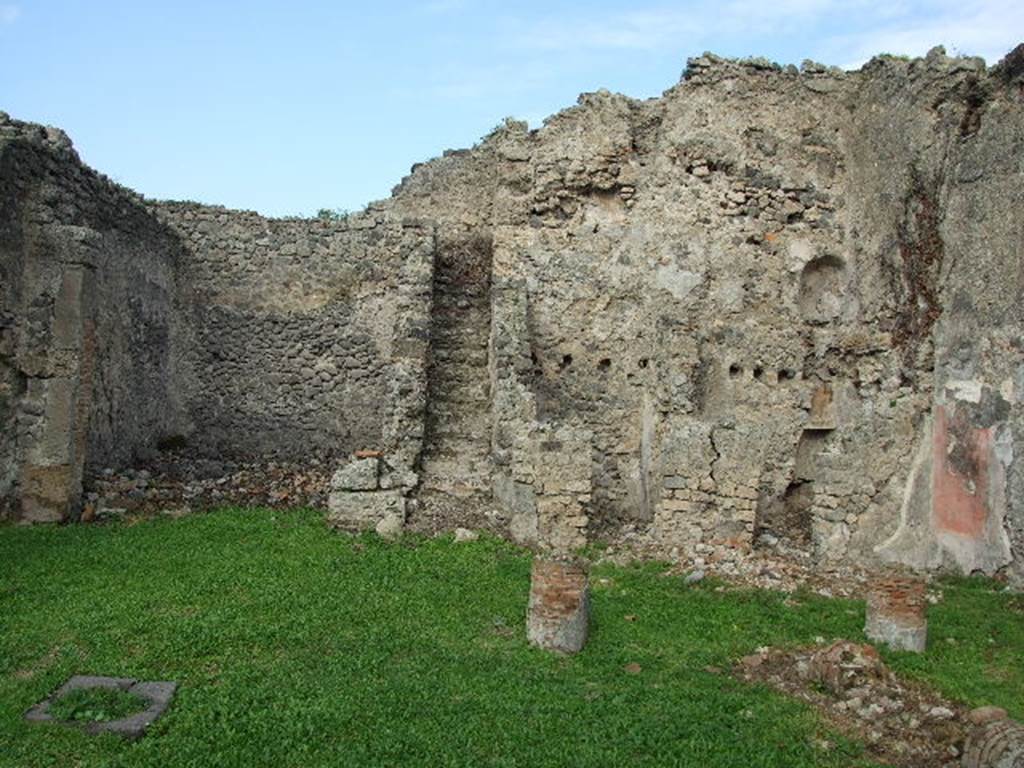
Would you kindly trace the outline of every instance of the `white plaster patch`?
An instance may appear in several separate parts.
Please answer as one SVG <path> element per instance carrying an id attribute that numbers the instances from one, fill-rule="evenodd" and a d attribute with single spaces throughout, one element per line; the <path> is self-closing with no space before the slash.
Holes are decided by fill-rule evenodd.
<path id="1" fill-rule="evenodd" d="M 1009 467 L 1013 461 L 1013 438 L 1011 429 L 1004 425 L 1002 428 L 997 429 L 993 446 L 993 453 L 1004 467 Z"/>
<path id="2" fill-rule="evenodd" d="M 693 289 L 702 282 L 703 276 L 698 273 L 678 269 L 669 265 L 663 265 L 658 267 L 654 278 L 656 286 L 670 292 L 676 299 L 681 300 L 685 299 Z"/>
<path id="3" fill-rule="evenodd" d="M 978 380 L 951 380 L 946 383 L 945 388 L 956 400 L 973 403 L 980 403 L 984 384 Z"/>
<path id="4" fill-rule="evenodd" d="M 815 252 L 813 247 L 809 240 L 802 239 L 794 239 L 789 245 L 787 259 L 787 269 L 791 272 L 798 272 L 802 270 L 806 264 L 814 258 Z"/>
<path id="5" fill-rule="evenodd" d="M 1006 402 L 1013 404 L 1017 402 L 1015 382 L 1011 379 L 1005 379 L 1000 385 L 1000 394 Z"/>

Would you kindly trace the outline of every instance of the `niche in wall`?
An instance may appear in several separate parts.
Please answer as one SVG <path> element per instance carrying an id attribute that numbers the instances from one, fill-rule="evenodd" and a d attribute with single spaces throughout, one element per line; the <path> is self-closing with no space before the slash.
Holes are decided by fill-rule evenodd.
<path id="1" fill-rule="evenodd" d="M 755 527 L 758 535 L 765 532 L 788 539 L 793 544 L 808 545 L 812 538 L 812 512 L 815 496 L 815 484 L 819 477 L 819 457 L 829 444 L 830 432 L 808 429 L 803 431 L 797 445 L 792 476 L 788 485 L 782 494 L 761 500 Z"/>
<path id="2" fill-rule="evenodd" d="M 801 314 L 806 321 L 814 323 L 827 323 L 840 316 L 847 301 L 848 279 L 846 264 L 839 256 L 827 254 L 811 260 L 804 267 L 801 273 L 798 304 Z"/>

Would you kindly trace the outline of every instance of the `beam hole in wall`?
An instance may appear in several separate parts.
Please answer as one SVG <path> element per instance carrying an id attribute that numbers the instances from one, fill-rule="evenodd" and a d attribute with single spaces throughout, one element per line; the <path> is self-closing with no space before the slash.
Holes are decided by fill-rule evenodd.
<path id="1" fill-rule="evenodd" d="M 644 369 L 648 367 L 649 362 L 648 358 L 641 358 L 638 362 L 638 366 L 642 369 Z"/>
<path id="2" fill-rule="evenodd" d="M 742 366 L 734 363 L 729 366 L 728 372 L 730 378 L 735 379 L 739 378 L 741 376 L 743 371 Z"/>
<path id="3" fill-rule="evenodd" d="M 796 372 L 791 369 L 784 368 L 778 370 L 778 378 L 779 382 L 783 382 L 793 380 L 796 376 Z"/>
<path id="4" fill-rule="evenodd" d="M 598 369 L 602 372 L 607 372 L 611 366 L 611 362 L 610 358 L 602 358 L 598 363 Z"/>
<path id="5" fill-rule="evenodd" d="M 559 367 L 560 370 L 564 370 L 570 367 L 573 362 L 573 358 L 571 354 L 565 354 L 562 358 Z"/>
<path id="6" fill-rule="evenodd" d="M 753 375 L 754 379 L 758 380 L 762 379 L 764 374 L 764 370 L 762 366 L 755 366 L 753 369 Z"/>

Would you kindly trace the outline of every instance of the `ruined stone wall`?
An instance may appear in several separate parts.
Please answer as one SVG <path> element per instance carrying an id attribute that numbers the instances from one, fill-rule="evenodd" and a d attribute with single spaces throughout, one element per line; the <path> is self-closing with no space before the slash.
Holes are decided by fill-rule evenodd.
<path id="1" fill-rule="evenodd" d="M 190 204 L 153 204 L 133 212 L 169 250 L 143 248 L 127 263 L 133 233 L 59 237 L 112 256 L 102 290 L 136 299 L 134 312 L 159 351 L 127 389 L 143 391 L 159 373 L 168 383 L 160 395 L 174 424 L 138 421 L 139 431 L 179 428 L 191 450 L 204 454 L 342 458 L 358 449 L 375 449 L 341 472 L 334 494 L 389 494 L 436 527 L 475 523 L 501 527 L 518 540 L 566 553 L 589 539 L 622 536 L 658 552 L 691 551 L 714 544 L 744 548 L 786 539 L 825 560 L 1024 573 L 1024 471 L 1019 467 L 1024 351 L 1021 345 L 1024 125 L 1024 48 L 997 67 L 935 51 L 919 60 L 878 57 L 858 72 L 699 56 L 663 97 L 642 101 L 600 91 L 534 129 L 509 120 L 474 147 L 416 166 L 389 199 L 343 221 L 278 219 Z M 28 391 L 10 350 L 31 313 L 23 276 L 4 284 L 0 321 L 0 419 L 12 419 L 10 403 Z M 25 223 L 31 194 L 11 186 L 10 161 L 2 156 L 5 209 L 0 236 L 6 270 L 21 276 L 37 230 L 53 241 L 58 230 Z M 99 457 L 115 444 L 121 419 L 91 433 Z M 98 346 L 114 339 L 132 339 L 123 316 L 96 334 Z M 0 482 L 12 486 L 10 441 L 0 454 Z M 370 485 L 349 477 L 368 458 L 376 469 Z M 137 293 L 116 269 L 150 276 Z M 78 290 L 73 269 L 51 292 Z M 41 197 L 43 209 L 61 210 L 59 198 Z"/>
<path id="2" fill-rule="evenodd" d="M 914 463 L 905 489 L 897 532 L 880 549 L 884 556 L 925 568 L 946 566 L 990 572 L 1007 565 L 1022 579 L 1022 518 L 1019 438 L 1021 434 L 1022 319 L 1024 222 L 1007 213 L 1024 205 L 1024 48 L 1020 47 L 988 73 L 974 60 L 949 61 L 934 55 L 909 67 L 901 92 L 891 87 L 887 95 L 894 115 L 887 126 L 877 126 L 884 139 L 904 154 L 905 179 L 902 217 L 895 226 L 898 275 L 903 301 L 897 324 L 897 346 L 905 356 L 916 351 L 918 367 L 934 370 L 933 398 L 914 438 Z M 874 185 L 883 197 L 887 181 L 877 172 Z M 908 96 L 917 99 L 917 110 L 905 110 Z M 901 130 L 897 115 L 914 130 Z"/>
<path id="3" fill-rule="evenodd" d="M 433 227 L 414 221 L 391 220 L 373 211 L 340 219 L 267 219 L 256 214 L 190 204 L 162 203 L 151 206 L 156 215 L 182 237 L 186 252 L 178 273 L 187 290 L 189 351 L 184 360 L 183 394 L 193 425 L 183 437 L 191 450 L 201 455 L 223 457 L 335 458 L 359 449 L 377 449 L 399 443 L 399 435 L 417 438 L 417 417 L 398 416 L 402 407 L 422 408 L 434 245 Z"/>
<path id="4" fill-rule="evenodd" d="M 131 464 L 152 451 L 160 436 L 180 430 L 183 419 L 174 376 L 176 293 L 174 268 L 181 251 L 176 237 L 142 209 L 139 198 L 82 165 L 62 132 L 9 120 L 0 115 L 0 285 L 0 419 L 4 426 L 0 447 L 0 494 L 8 511 L 29 519 L 57 520 L 75 512 L 79 502 L 83 475 L 97 467 Z"/>
<path id="5" fill-rule="evenodd" d="M 247 459 L 255 461 L 333 459 L 363 448 L 386 449 L 394 483 L 412 487 L 422 439 L 434 248 L 434 225 L 370 212 L 341 220 L 265 219 L 255 214 L 189 204 L 148 203 L 83 166 L 62 133 L 3 118 L 0 146 L 0 270 L 0 419 L 5 427 L 0 445 L 0 492 L 5 514 L 32 520 L 63 520 L 78 513 L 84 482 L 107 471 L 144 466 L 169 446 L 187 458 Z"/>
<path id="6" fill-rule="evenodd" d="M 856 74 L 808 63 L 800 70 L 706 56 L 691 61 L 683 80 L 661 98 L 642 102 L 603 92 L 588 95 L 534 132 L 512 122 L 498 129 L 469 155 L 477 166 L 485 158 L 498 185 L 482 185 L 470 169 L 428 164 L 397 189 L 393 207 L 447 220 L 491 214 L 474 226 L 490 231 L 493 244 L 491 358 L 493 491 L 524 540 L 536 529 L 544 433 L 569 425 L 590 432 L 592 478 L 585 508 L 590 536 L 627 527 L 666 549 L 710 542 L 749 543 L 759 534 L 805 542 L 822 558 L 866 562 L 881 557 L 933 567 L 944 563 L 993 571 L 1009 562 L 1008 537 L 1021 535 L 1014 501 L 1013 426 L 1021 361 L 1018 338 L 1020 222 L 1006 212 L 1019 207 L 1021 98 L 1015 63 L 988 72 L 980 60 L 947 57 L 937 50 L 922 60 L 877 59 Z M 950 368 L 958 369 L 952 391 L 973 402 L 948 439 L 933 430 L 948 409 Z M 945 452 L 956 465 L 921 468 L 922 460 Z M 477 199 L 457 191 L 476 183 Z M 899 540 L 908 529 L 914 546 Z"/>
<path id="7" fill-rule="evenodd" d="M 496 173 L 493 147 L 485 143 L 468 150 L 446 151 L 442 157 L 413 167 L 411 174 L 395 187 L 392 199 L 381 204 L 384 209 L 406 217 L 416 217 L 436 223 L 437 247 L 433 273 L 427 378 L 428 383 L 423 450 L 418 464 L 422 481 L 419 488 L 419 518 L 441 527 L 456 525 L 463 518 L 468 523 L 490 506 L 493 469 L 491 450 L 491 387 L 488 352 L 492 318 L 493 236 L 491 223 L 499 181 Z"/>

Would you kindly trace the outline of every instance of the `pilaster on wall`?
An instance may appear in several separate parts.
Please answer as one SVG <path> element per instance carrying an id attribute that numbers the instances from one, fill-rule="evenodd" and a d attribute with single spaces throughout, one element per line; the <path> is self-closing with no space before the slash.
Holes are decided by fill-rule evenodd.
<path id="1" fill-rule="evenodd" d="M 406 497 L 417 488 L 420 480 L 417 471 L 424 445 L 427 396 L 427 372 L 432 298 L 431 285 L 436 256 L 436 234 L 417 231 L 417 246 L 411 249 L 402 262 L 398 279 L 390 348 L 385 362 L 388 386 L 385 400 L 380 406 L 383 422 L 380 444 L 359 449 L 333 474 L 328 502 L 328 523 L 338 528 L 355 532 L 376 527 L 379 533 L 395 534 L 406 523 Z M 404 229 L 426 229 L 427 225 L 412 221 L 402 224 Z"/>
<path id="2" fill-rule="evenodd" d="M 591 500 L 592 486 L 591 476 L 593 433 L 579 424 L 538 425 L 534 433 L 535 449 L 535 488 L 537 503 L 538 544 L 543 551 L 562 557 L 569 556 L 587 544 L 586 530 L 589 520 L 585 509 Z"/>
<path id="3" fill-rule="evenodd" d="M 43 257 L 26 259 L 23 281 L 28 305 L 34 310 L 15 356 L 26 377 L 26 391 L 20 407 L 19 451 L 21 458 L 20 476 L 20 519 L 30 522 L 61 522 L 76 514 L 81 496 L 96 353 L 96 334 L 89 310 L 95 291 L 95 269 L 86 238 L 87 231 L 77 227 L 60 227 L 54 233 L 57 242 L 35 243 L 37 248 L 55 249 L 61 256 L 56 262 Z"/>
<path id="4" fill-rule="evenodd" d="M 489 363 L 490 367 L 492 402 L 492 453 L 495 465 L 493 477 L 493 495 L 496 502 L 511 513 L 511 534 L 519 543 L 532 544 L 537 541 L 537 509 L 534 467 L 534 429 L 537 415 L 536 398 L 530 387 L 531 363 L 527 321 L 528 301 L 525 281 L 506 277 L 494 282 L 491 295 L 492 314 Z"/>
<path id="5" fill-rule="evenodd" d="M 391 350 L 389 388 L 390 416 L 384 426 L 382 438 L 384 453 L 389 473 L 389 484 L 410 491 L 418 484 L 416 469 L 423 449 L 427 396 L 427 365 L 432 294 L 430 289 L 436 254 L 436 234 L 432 237 L 421 238 L 419 246 L 411 251 L 402 263 Z M 422 229 L 418 223 L 409 223 L 403 227 Z"/>
<path id="6" fill-rule="evenodd" d="M 509 254 L 495 248 L 496 279 L 492 289 L 492 315 L 490 347 L 490 369 L 492 398 L 492 450 L 496 467 L 493 480 L 493 499 L 511 514 L 510 534 L 520 543 L 534 545 L 549 554 L 567 556 L 585 544 L 588 519 L 585 509 L 592 499 L 592 432 L 578 423 L 539 423 L 535 393 L 531 388 L 532 364 L 528 323 L 529 301 L 526 281 L 501 272 L 501 256 Z"/>

